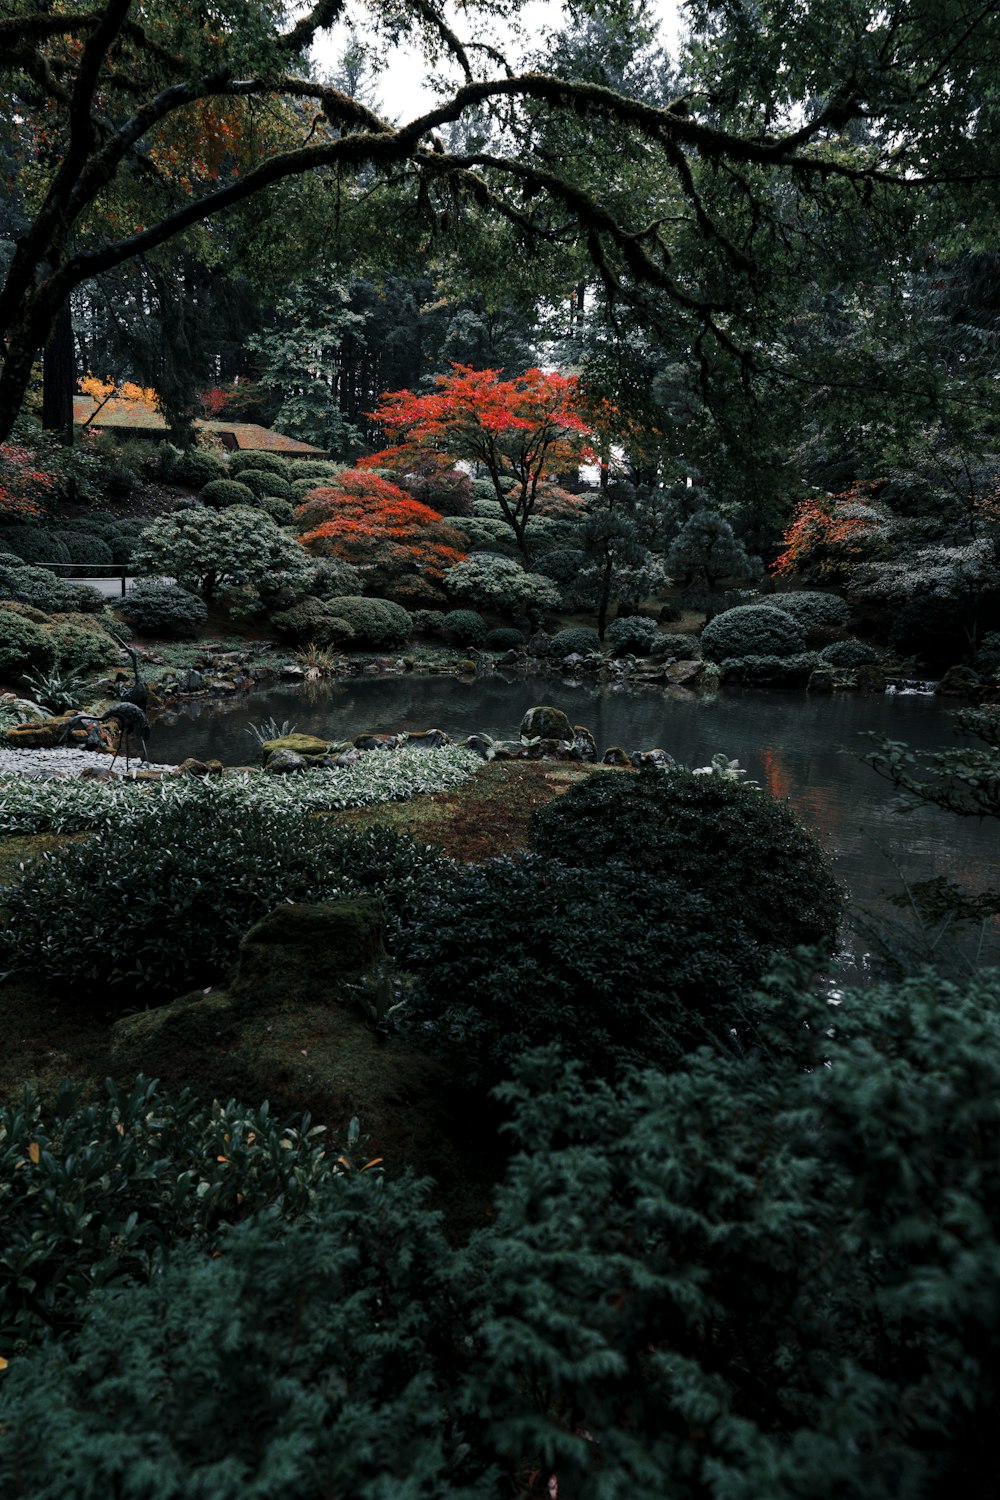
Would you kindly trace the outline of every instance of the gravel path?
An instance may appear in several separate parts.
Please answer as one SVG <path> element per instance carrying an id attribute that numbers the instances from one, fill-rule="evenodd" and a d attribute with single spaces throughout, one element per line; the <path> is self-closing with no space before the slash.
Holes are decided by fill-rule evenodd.
<path id="1" fill-rule="evenodd" d="M 18 775 L 41 779 L 57 776 L 77 776 L 84 768 L 107 769 L 111 764 L 111 756 L 71 747 L 60 747 L 44 749 L 0 748 L 0 776 Z M 146 770 L 173 770 L 173 766 L 139 763 L 134 757 L 130 757 L 130 768 Z M 114 775 L 125 774 L 125 760 L 121 756 L 115 764 Z"/>

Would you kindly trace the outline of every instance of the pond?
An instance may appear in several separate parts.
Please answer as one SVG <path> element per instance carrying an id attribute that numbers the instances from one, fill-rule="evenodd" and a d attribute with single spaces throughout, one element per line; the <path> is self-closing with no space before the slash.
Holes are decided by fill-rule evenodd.
<path id="1" fill-rule="evenodd" d="M 875 910 L 880 925 L 900 919 L 882 900 L 883 891 L 900 889 L 899 869 L 910 883 L 943 874 L 967 887 L 1000 883 L 1000 852 L 994 826 L 927 808 L 902 816 L 894 811 L 892 790 L 860 759 L 870 732 L 882 733 L 923 750 L 954 744 L 946 707 L 926 694 L 823 695 L 736 688 L 701 697 L 634 685 L 612 686 L 543 677 L 506 677 L 499 673 L 466 680 L 444 675 L 336 679 L 313 685 L 277 687 L 233 700 L 193 700 L 157 721 L 150 746 L 154 759 L 176 762 L 187 756 L 222 759 L 226 764 L 255 763 L 257 745 L 245 726 L 270 718 L 331 739 L 351 739 L 361 733 L 439 728 L 457 739 L 477 729 L 502 738 L 516 737 L 523 712 L 538 703 L 552 703 L 592 730 L 600 751 L 615 744 L 629 750 L 662 746 L 682 764 L 703 765 L 719 750 L 738 759 L 750 778 L 789 803 L 823 842 L 853 897 L 856 918 L 845 938 L 844 966 L 866 970 L 870 943 L 862 910 Z"/>

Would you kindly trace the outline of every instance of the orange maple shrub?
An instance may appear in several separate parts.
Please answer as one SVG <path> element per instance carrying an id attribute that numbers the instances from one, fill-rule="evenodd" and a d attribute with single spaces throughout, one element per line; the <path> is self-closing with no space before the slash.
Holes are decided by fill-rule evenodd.
<path id="1" fill-rule="evenodd" d="M 112 378 L 103 379 L 89 372 L 78 380 L 79 392 L 95 401 L 94 408 L 82 424 L 83 429 L 90 426 L 101 411 L 107 410 L 107 415 L 125 415 L 139 411 L 153 412 L 157 410 L 158 398 L 156 390 L 151 387 L 144 388 L 131 381 L 118 381 Z"/>
<path id="2" fill-rule="evenodd" d="M 770 572 L 782 577 L 807 572 L 821 578 L 847 574 L 865 555 L 868 543 L 886 519 L 872 501 L 873 484 L 855 481 L 845 490 L 836 494 L 807 498 L 796 506 L 791 524 L 783 536 L 785 550 L 771 566 Z"/>
<path id="3" fill-rule="evenodd" d="M 43 515 L 46 500 L 54 494 L 57 484 L 56 476 L 45 469 L 37 453 L 21 444 L 7 443 L 0 446 L 0 517 L 8 519 L 29 519 Z"/>
<path id="4" fill-rule="evenodd" d="M 438 580 L 444 571 L 463 559 L 465 538 L 436 511 L 419 502 L 395 484 L 356 468 L 337 475 L 331 482 L 312 491 L 295 513 L 302 530 L 298 540 L 313 554 L 334 556 L 361 568 L 376 567 L 393 575 L 413 571 Z"/>
<path id="5" fill-rule="evenodd" d="M 514 531 L 522 556 L 531 561 L 525 532 L 545 482 L 593 458 L 589 429 L 580 409 L 579 383 L 575 377 L 532 369 L 511 381 L 502 381 L 497 370 L 478 371 L 456 363 L 451 374 L 435 377 L 435 390 L 422 394 L 406 390 L 384 394 L 372 416 L 390 438 L 391 446 L 359 461 L 359 467 L 389 468 L 405 474 L 433 456 L 451 464 L 462 459 L 482 466 L 493 481 L 502 513 Z"/>

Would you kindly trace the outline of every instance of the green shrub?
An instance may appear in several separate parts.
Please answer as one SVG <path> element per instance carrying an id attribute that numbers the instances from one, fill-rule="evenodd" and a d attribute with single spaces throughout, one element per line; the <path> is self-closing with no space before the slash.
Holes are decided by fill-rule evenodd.
<path id="1" fill-rule="evenodd" d="M 850 669 L 871 664 L 877 660 L 877 652 L 867 643 L 852 639 L 834 642 L 824 647 L 820 653 L 822 660 L 838 668 Z"/>
<path id="2" fill-rule="evenodd" d="M 102 567 L 113 563 L 113 553 L 110 544 L 103 536 L 78 529 L 60 527 L 56 534 L 67 552 L 70 562 L 77 565 L 75 570 L 76 576 L 85 576 L 88 570 L 95 565 Z"/>
<path id="3" fill-rule="evenodd" d="M 331 461 L 295 459 L 284 463 L 280 469 L 276 471 L 293 483 L 308 478 L 312 480 L 329 480 L 344 470 L 345 466 Z"/>
<path id="4" fill-rule="evenodd" d="M 254 491 L 247 485 L 232 479 L 214 479 L 201 490 L 201 498 L 205 504 L 220 509 L 233 505 L 252 506 L 255 500 Z"/>
<path id="5" fill-rule="evenodd" d="M 198 596 L 179 585 L 163 581 L 139 580 L 118 606 L 118 610 L 131 628 L 141 635 L 163 637 L 174 639 L 188 639 L 196 637 L 207 618 L 207 608 Z"/>
<path id="6" fill-rule="evenodd" d="M 599 868 L 614 859 L 654 878 L 676 880 L 688 891 L 699 893 L 766 948 L 789 949 L 801 944 L 832 945 L 844 896 L 815 837 L 801 825 L 787 806 L 752 786 L 679 768 L 669 771 L 642 771 L 635 775 L 594 775 L 532 815 L 533 844 L 542 854 L 568 864 Z"/>
<path id="7" fill-rule="evenodd" d="M 540 556 L 536 564 L 536 571 L 550 578 L 565 589 L 569 587 L 588 564 L 587 554 L 580 548 L 557 548 Z"/>
<path id="8" fill-rule="evenodd" d="M 4 891 L 0 959 L 4 968 L 30 971 L 36 978 L 73 979 L 74 991 L 119 1010 L 219 981 L 235 959 L 240 935 L 280 902 L 332 900 L 350 885 L 331 859 L 332 837 L 319 821 L 289 806 L 248 805 L 235 818 L 232 806 L 208 785 L 198 794 L 162 795 L 137 805 L 84 842 L 43 856 L 29 865 L 20 884 Z"/>
<path id="9" fill-rule="evenodd" d="M 803 651 L 790 656 L 764 655 L 754 655 L 738 658 L 728 658 L 720 664 L 721 681 L 782 687 L 793 687 L 806 685 L 813 670 L 822 664 L 823 659 L 818 652 Z"/>
<path id="10" fill-rule="evenodd" d="M 603 645 L 597 633 L 587 628 L 566 628 L 556 633 L 549 642 L 549 656 L 558 659 L 574 654 L 586 655 L 603 652 Z"/>
<path id="11" fill-rule="evenodd" d="M 47 562 L 65 564 L 72 562 L 68 549 L 56 530 L 40 526 L 4 524 L 0 529 L 0 549 L 20 557 L 25 563 L 34 564 Z"/>
<path id="12" fill-rule="evenodd" d="M 707 660 L 721 662 L 727 659 L 754 656 L 792 656 L 804 650 L 804 632 L 787 612 L 763 605 L 752 605 L 727 610 L 716 616 L 704 627 L 701 637 L 702 651 Z"/>
<path id="13" fill-rule="evenodd" d="M 488 631 L 483 644 L 487 650 L 504 652 L 513 649 L 519 649 L 525 645 L 525 637 L 522 632 L 513 627 L 497 627 Z"/>
<path id="14" fill-rule="evenodd" d="M 313 570 L 309 582 L 309 592 L 319 598 L 326 599 L 346 595 L 356 596 L 362 594 L 364 590 L 363 576 L 357 568 L 341 559 L 332 557 L 313 560 L 311 565 Z"/>
<path id="15" fill-rule="evenodd" d="M 697 638 L 686 634 L 667 634 L 658 637 L 652 655 L 657 661 L 670 662 L 696 660 L 701 656 L 700 644 Z"/>
<path id="16" fill-rule="evenodd" d="M 686 1048 L 727 1038 L 730 1028 L 747 1026 L 750 986 L 760 973 L 758 948 L 723 906 L 675 881 L 630 869 L 613 859 L 596 870 L 532 856 L 439 868 L 417 886 L 390 942 L 395 955 L 419 980 L 405 1010 L 404 1023 L 416 1038 L 458 1050 L 465 1074 L 480 1084 L 508 1073 L 520 1052 L 553 1040 L 606 1074 L 629 1059 L 672 1064 Z"/>
<path id="17" fill-rule="evenodd" d="M 328 481 L 323 477 L 309 477 L 307 478 L 297 478 L 290 481 L 289 486 L 290 498 L 296 504 L 302 503 L 315 489 L 323 487 Z"/>
<path id="18" fill-rule="evenodd" d="M 178 453 L 171 467 L 169 479 L 174 483 L 200 490 L 214 480 L 226 477 L 227 469 L 225 464 L 208 453 L 199 449 L 193 448 Z"/>
<path id="19" fill-rule="evenodd" d="M 286 500 L 291 499 L 291 488 L 286 477 L 268 470 L 245 468 L 240 470 L 238 482 L 251 490 L 255 497 L 273 496 Z"/>
<path id="20" fill-rule="evenodd" d="M 18 558 L 14 564 L 6 563 L 0 557 L 0 599 L 7 598 L 32 606 L 48 614 L 68 611 L 79 612 L 97 612 L 104 606 L 104 600 L 99 591 L 89 585 L 74 583 L 44 568 L 23 565 Z"/>
<path id="21" fill-rule="evenodd" d="M 314 598 L 308 598 L 286 610 L 275 612 L 271 617 L 271 622 L 279 636 L 296 645 L 315 644 L 319 646 L 346 646 L 354 637 L 354 629 L 342 618 L 337 616 L 324 601 Z"/>
<path id="22" fill-rule="evenodd" d="M 980 642 L 979 647 L 974 658 L 974 667 L 979 673 L 988 678 L 994 678 L 1000 676 L 1000 632 L 992 632 L 985 635 Z"/>
<path id="23" fill-rule="evenodd" d="M 386 600 L 356 596 L 333 596 L 326 600 L 331 614 L 345 621 L 354 632 L 355 644 L 360 648 L 380 649 L 400 646 L 409 638 L 412 628 L 411 618 L 407 610 Z"/>
<path id="24" fill-rule="evenodd" d="M 107 633 L 96 623 L 73 617 L 57 615 L 51 618 L 48 628 L 53 642 L 53 659 L 70 672 L 89 672 L 100 668 L 116 660 L 120 649 Z"/>
<path id="25" fill-rule="evenodd" d="M 962 659 L 967 651 L 966 627 L 969 606 L 965 600 L 927 594 L 918 596 L 902 606 L 892 621 L 889 632 L 889 643 L 893 651 L 903 656 L 915 656 L 934 669 L 942 669 Z"/>
<path id="26" fill-rule="evenodd" d="M 283 588 L 297 581 L 303 590 L 312 576 L 310 560 L 298 543 L 258 509 L 232 506 L 220 511 L 201 506 L 158 518 L 146 531 L 133 559 L 137 573 L 149 577 L 172 577 L 180 584 L 209 598 L 223 588 L 234 591 L 232 603 L 237 606 L 241 598 L 247 612 L 257 609 L 278 575 L 283 575 Z"/>
<path id="27" fill-rule="evenodd" d="M 469 551 L 476 554 L 496 555 L 515 560 L 519 557 L 516 538 L 509 524 L 501 518 L 462 517 L 455 528 L 467 539 Z"/>
<path id="28" fill-rule="evenodd" d="M 94 1289 L 130 1281 L 147 1281 L 161 1270 L 163 1253 L 179 1242 L 194 1242 L 209 1251 L 222 1241 L 224 1226 L 273 1208 L 275 1219 L 288 1221 L 313 1208 L 319 1187 L 339 1173 L 334 1156 L 304 1120 L 298 1129 L 283 1127 L 265 1104 L 255 1111 L 233 1102 L 201 1106 L 186 1091 L 174 1099 L 140 1076 L 131 1090 L 120 1092 L 108 1079 L 103 1100 L 83 1106 L 68 1083 L 64 1083 L 48 1111 L 29 1087 L 18 1104 L 0 1110 L 0 1348 L 56 1330 L 64 1332 L 79 1319 L 81 1305 Z"/>
<path id="29" fill-rule="evenodd" d="M 291 502 L 274 495 L 264 495 L 257 498 L 254 503 L 261 510 L 272 518 L 277 524 L 285 526 L 291 523 L 294 515 L 294 507 Z"/>
<path id="30" fill-rule="evenodd" d="M 813 629 L 826 627 L 846 628 L 850 619 L 850 607 L 840 595 L 818 591 L 804 590 L 789 592 L 779 592 L 769 596 L 767 600 L 768 607 L 779 609 L 791 616 L 805 633 Z"/>
<path id="31" fill-rule="evenodd" d="M 301 470 L 297 464 L 281 458 L 274 454 L 255 450 L 245 450 L 230 454 L 228 461 L 228 474 L 232 477 L 241 477 L 246 470 L 269 473 L 286 479 L 294 475 L 301 475 Z"/>
<path id="32" fill-rule="evenodd" d="M 48 667 L 54 659 L 54 644 L 50 632 L 42 625 L 18 613 L 5 609 L 0 601 L 0 680 L 12 682 L 21 679 L 27 670 Z"/>
<path id="33" fill-rule="evenodd" d="M 615 619 L 609 628 L 607 634 L 609 643 L 616 655 L 632 654 L 648 657 L 660 635 L 656 622 L 638 615 Z"/>
<path id="34" fill-rule="evenodd" d="M 440 629 L 445 638 L 452 644 L 480 648 L 485 644 L 487 629 L 486 621 L 477 611 L 459 609 L 447 612 L 440 618 Z"/>

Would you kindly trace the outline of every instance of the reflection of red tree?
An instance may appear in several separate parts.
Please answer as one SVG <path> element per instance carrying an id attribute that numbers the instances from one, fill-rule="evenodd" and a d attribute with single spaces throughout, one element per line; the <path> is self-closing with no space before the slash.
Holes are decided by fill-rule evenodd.
<path id="1" fill-rule="evenodd" d="M 768 790 L 774 799 L 785 800 L 790 798 L 793 787 L 792 779 L 776 751 L 772 747 L 763 749 L 761 756 L 765 779 Z"/>
<path id="2" fill-rule="evenodd" d="M 761 760 L 767 789 L 775 799 L 789 802 L 794 811 L 828 848 L 834 837 L 835 825 L 835 805 L 825 787 L 796 785 L 779 752 L 773 746 L 761 749 Z"/>

